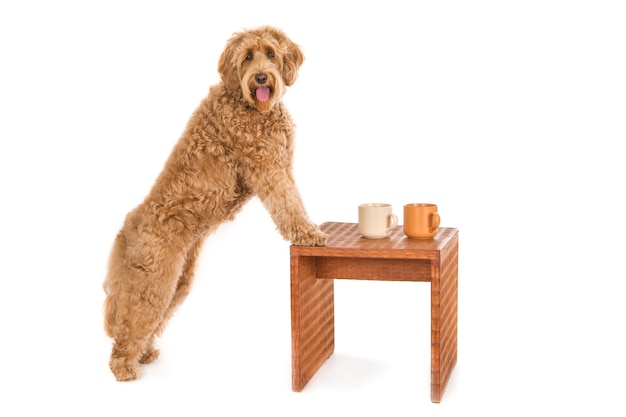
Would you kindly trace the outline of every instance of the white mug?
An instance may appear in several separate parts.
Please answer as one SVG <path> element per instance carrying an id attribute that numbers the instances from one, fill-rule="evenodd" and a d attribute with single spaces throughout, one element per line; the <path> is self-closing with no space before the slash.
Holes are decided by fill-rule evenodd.
<path id="1" fill-rule="evenodd" d="M 392 207 L 390 204 L 382 203 L 367 203 L 359 205 L 358 216 L 359 220 L 358 224 L 360 234 L 364 237 L 372 239 L 378 239 L 388 237 L 391 233 L 393 229 L 398 223 L 398 218 L 392 211 Z"/>

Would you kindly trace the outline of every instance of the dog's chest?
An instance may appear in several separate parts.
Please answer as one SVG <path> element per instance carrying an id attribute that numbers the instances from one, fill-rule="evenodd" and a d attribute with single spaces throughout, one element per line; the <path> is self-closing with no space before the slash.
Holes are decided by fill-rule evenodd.
<path id="1" fill-rule="evenodd" d="M 260 118 L 254 123 L 248 120 L 244 123 L 238 123 L 230 139 L 226 144 L 234 160 L 238 161 L 239 164 L 252 165 L 260 165 L 268 163 L 275 163 L 280 160 L 289 158 L 288 152 L 290 139 L 292 134 L 290 125 L 282 120 L 273 118 Z"/>

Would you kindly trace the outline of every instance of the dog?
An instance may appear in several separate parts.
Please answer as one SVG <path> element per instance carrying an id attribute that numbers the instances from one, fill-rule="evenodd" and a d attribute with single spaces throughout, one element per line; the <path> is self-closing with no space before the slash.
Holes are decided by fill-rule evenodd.
<path id="1" fill-rule="evenodd" d="M 138 379 L 140 364 L 147 364 L 158 358 L 159 352 L 154 346 L 155 338 L 161 335 L 169 319 L 190 292 L 194 271 L 203 241 L 223 222 L 232 221 L 247 201 L 256 195 L 268 211 L 282 237 L 295 245 L 324 246 L 328 237 L 309 219 L 292 174 L 292 160 L 294 149 L 294 123 L 282 100 L 287 88 L 296 81 L 304 56 L 299 46 L 293 42 L 278 28 L 263 26 L 234 33 L 227 43 L 218 61 L 219 82 L 210 87 L 208 95 L 193 113 L 185 129 L 144 201 L 128 214 L 114 241 L 103 286 L 106 296 L 103 309 L 106 334 L 114 340 L 109 365 L 118 382 Z"/>

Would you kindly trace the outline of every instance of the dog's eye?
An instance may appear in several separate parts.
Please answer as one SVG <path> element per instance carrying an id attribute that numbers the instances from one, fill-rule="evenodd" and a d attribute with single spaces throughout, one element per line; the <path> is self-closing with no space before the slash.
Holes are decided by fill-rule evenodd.
<path id="1" fill-rule="evenodd" d="M 273 51 L 269 50 L 267 51 L 267 55 L 269 58 L 273 58 L 274 56 L 274 55 Z"/>
<path id="2" fill-rule="evenodd" d="M 249 61 L 253 59 L 253 55 L 250 53 L 249 53 L 245 56 L 245 60 L 248 60 Z"/>

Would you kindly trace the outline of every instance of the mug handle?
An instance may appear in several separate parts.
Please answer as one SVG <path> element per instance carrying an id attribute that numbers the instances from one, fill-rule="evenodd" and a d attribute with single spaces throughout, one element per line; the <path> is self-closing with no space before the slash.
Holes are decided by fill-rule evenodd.
<path id="1" fill-rule="evenodd" d="M 431 213 L 431 217 L 430 218 L 431 222 L 431 226 L 429 232 L 432 233 L 439 227 L 440 223 L 440 217 L 438 213 Z"/>
<path id="2" fill-rule="evenodd" d="M 392 229 L 397 226 L 398 222 L 398 216 L 392 213 L 393 214 L 389 214 L 388 219 L 389 226 L 386 232 L 387 234 L 391 233 Z"/>

